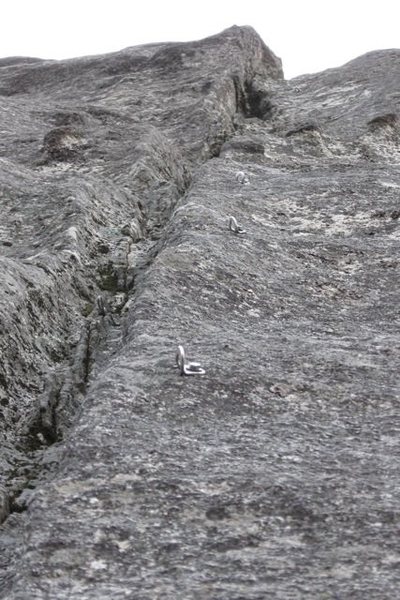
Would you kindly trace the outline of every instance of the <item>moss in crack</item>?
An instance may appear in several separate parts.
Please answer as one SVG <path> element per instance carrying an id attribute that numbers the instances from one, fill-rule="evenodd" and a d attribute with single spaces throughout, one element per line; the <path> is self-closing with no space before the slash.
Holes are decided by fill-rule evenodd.
<path id="1" fill-rule="evenodd" d="M 44 418 L 44 411 L 41 411 L 38 418 L 31 427 L 25 442 L 25 451 L 33 452 L 39 450 L 44 447 L 53 444 L 58 440 L 54 407 L 52 408 L 49 415 L 45 415 L 48 418 Z"/>
<path id="2" fill-rule="evenodd" d="M 112 262 L 108 262 L 108 263 L 98 266 L 98 282 L 99 288 L 106 291 L 115 292 L 119 290 L 119 279 Z"/>
<path id="3" fill-rule="evenodd" d="M 93 312 L 94 304 L 89 302 L 86 302 L 81 309 L 81 312 L 82 316 L 86 318 L 87 317 Z"/>

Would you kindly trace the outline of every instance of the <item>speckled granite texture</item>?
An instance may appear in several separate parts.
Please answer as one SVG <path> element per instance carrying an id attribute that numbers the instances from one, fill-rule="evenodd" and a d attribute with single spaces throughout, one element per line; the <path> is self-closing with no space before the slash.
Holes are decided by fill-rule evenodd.
<path id="1" fill-rule="evenodd" d="M 56 62 L 22 58 L 0 59 L 0 352 L 0 599 L 5 600 L 267 600 L 394 600 L 400 587 L 399 387 L 400 351 L 399 314 L 400 180 L 400 50 L 375 51 L 336 69 L 285 81 L 280 62 L 250 27 L 234 27 L 208 39 L 192 43 L 143 45 L 109 55 Z M 206 370 L 204 375 L 182 376 L 174 366 L 178 344 Z M 231 215 L 247 233 L 236 234 L 227 227 Z"/>

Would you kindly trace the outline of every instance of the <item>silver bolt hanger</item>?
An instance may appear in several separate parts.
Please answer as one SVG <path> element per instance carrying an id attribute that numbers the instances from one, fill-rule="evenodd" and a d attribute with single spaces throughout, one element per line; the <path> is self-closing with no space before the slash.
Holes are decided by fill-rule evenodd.
<path id="1" fill-rule="evenodd" d="M 195 375 L 202 375 L 206 373 L 201 367 L 200 363 L 193 362 L 186 359 L 185 352 L 183 346 L 179 345 L 178 347 L 178 351 L 176 355 L 176 365 L 179 369 L 181 375 L 188 375 L 186 376 Z"/>
<path id="2" fill-rule="evenodd" d="M 236 234 L 237 234 L 241 235 L 246 233 L 246 230 L 239 226 L 237 221 L 235 217 L 231 216 L 229 218 L 229 230 Z"/>
<path id="3" fill-rule="evenodd" d="M 235 175 L 235 177 L 238 182 L 239 183 L 243 185 L 248 185 L 250 184 L 250 180 L 247 174 L 243 171 L 238 171 Z"/>

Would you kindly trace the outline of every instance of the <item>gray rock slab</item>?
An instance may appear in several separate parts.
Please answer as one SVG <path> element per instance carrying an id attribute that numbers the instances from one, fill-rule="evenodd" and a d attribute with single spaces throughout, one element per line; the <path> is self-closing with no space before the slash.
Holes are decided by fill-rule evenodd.
<path id="1" fill-rule="evenodd" d="M 399 284 L 399 114 L 400 50 L 373 52 L 337 69 L 284 81 L 280 62 L 251 28 L 233 28 L 200 42 L 141 46 L 110 55 L 56 62 L 16 59 L 0 64 L 0 103 L 5 124 L 1 162 L 1 291 L 0 437 L 2 482 L 0 496 L 0 597 L 10 600 L 64 598 L 259 600 L 264 598 L 393 599 L 399 587 Z M 178 345 L 205 370 L 205 375 L 181 376 L 175 362 Z M 236 234 L 228 228 L 231 215 L 246 233 Z"/>

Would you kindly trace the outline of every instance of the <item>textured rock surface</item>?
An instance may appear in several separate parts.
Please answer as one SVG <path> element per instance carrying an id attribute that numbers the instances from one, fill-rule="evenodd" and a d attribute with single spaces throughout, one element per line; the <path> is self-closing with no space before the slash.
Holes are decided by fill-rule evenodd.
<path id="1" fill-rule="evenodd" d="M 317 598 L 394 599 L 400 584 L 399 513 L 399 358 L 400 130 L 399 119 L 400 51 L 373 52 L 338 69 L 284 81 L 279 61 L 250 28 L 233 28 L 198 43 L 145 45 L 110 55 L 59 62 L 13 59 L 0 61 L 1 174 L 0 421 L 0 597 L 12 600 L 52 598 L 212 599 Z M 181 377 L 174 365 L 178 343 L 207 370 L 205 376 Z M 230 214 L 247 232 L 238 236 L 227 229 Z M 248 174 L 249 185 L 237 182 L 237 170 Z"/>

